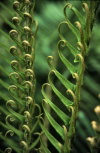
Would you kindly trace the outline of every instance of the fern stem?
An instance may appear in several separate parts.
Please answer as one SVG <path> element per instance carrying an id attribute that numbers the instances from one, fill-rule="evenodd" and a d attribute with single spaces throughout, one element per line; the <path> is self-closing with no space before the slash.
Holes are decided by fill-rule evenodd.
<path id="1" fill-rule="evenodd" d="M 91 39 L 91 33 L 95 19 L 96 12 L 100 4 L 99 1 L 94 1 L 94 0 L 89 3 L 90 8 L 88 13 L 87 14 L 86 27 L 86 33 L 87 37 L 86 42 L 89 47 L 90 37 Z"/>

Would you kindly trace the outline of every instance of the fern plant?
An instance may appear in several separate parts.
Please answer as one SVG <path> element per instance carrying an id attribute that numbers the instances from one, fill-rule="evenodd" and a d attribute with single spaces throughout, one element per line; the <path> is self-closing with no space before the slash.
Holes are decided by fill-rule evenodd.
<path id="1" fill-rule="evenodd" d="M 6 126 L 2 121 L 1 124 L 7 130 L 5 134 L 5 136 L 0 135 L 0 136 L 8 145 L 8 146 L 5 150 L 5 152 L 12 152 L 12 150 L 14 150 L 19 153 L 21 152 L 25 153 L 31 152 L 31 151 L 38 142 L 39 140 L 37 137 L 35 140 L 33 135 L 35 132 L 36 127 L 38 123 L 38 115 L 35 111 L 35 109 L 39 109 L 40 112 L 40 110 L 39 106 L 35 104 L 34 96 L 35 88 L 35 80 L 34 65 L 35 47 L 35 43 L 37 28 L 37 22 L 31 17 L 33 17 L 33 13 L 35 2 L 36 1 L 30 1 L 28 0 L 24 1 L 14 1 L 13 6 L 13 7 L 16 12 L 16 16 L 12 18 L 13 25 L 14 29 L 13 29 L 9 32 L 10 36 L 13 40 L 16 43 L 10 48 L 10 52 L 14 57 L 14 59 L 11 63 L 11 67 L 13 68 L 14 72 L 12 72 L 9 76 L 12 81 L 13 79 L 13 85 L 9 86 L 8 90 L 9 90 L 11 97 L 12 98 L 8 100 L 6 104 L 7 108 L 6 115 Z M 32 31 L 32 26 L 34 26 L 34 31 Z M 13 136 L 10 139 L 9 136 Z M 15 139 L 15 141 L 12 140 Z"/>
<path id="2" fill-rule="evenodd" d="M 70 153 L 73 136 L 75 135 L 76 121 L 79 109 L 80 95 L 81 86 L 83 85 L 83 79 L 85 67 L 85 57 L 87 56 L 89 48 L 89 44 L 91 36 L 95 15 L 97 8 L 97 2 L 90 2 L 82 4 L 85 12 L 81 14 L 74 6 L 69 3 L 66 4 L 64 8 L 65 21 L 61 22 L 58 27 L 59 34 L 60 40 L 58 43 L 58 55 L 56 54 L 55 56 L 59 56 L 60 59 L 65 67 L 69 72 L 68 76 L 70 76 L 69 79 L 56 68 L 55 63 L 55 59 L 51 56 L 48 57 L 48 62 L 50 66 L 51 70 L 49 73 L 48 78 L 49 83 L 44 84 L 42 87 L 42 93 L 44 97 L 42 105 L 44 112 L 42 117 L 40 107 L 36 102 L 34 97 L 35 93 L 36 82 L 34 69 L 35 49 L 37 29 L 38 26 L 36 21 L 33 19 L 35 2 L 34 0 L 18 0 L 13 2 L 13 7 L 16 13 L 15 14 L 16 16 L 12 18 L 13 24 L 7 21 L 13 29 L 9 32 L 11 43 L 14 45 L 10 47 L 10 52 L 14 58 L 12 62 L 11 61 L 11 66 L 14 71 L 9 76 L 14 85 L 10 85 L 1 80 L 0 79 L 0 84 L 5 88 L 9 90 L 10 94 L 6 96 L 3 92 L 0 95 L 6 102 L 6 106 L 0 106 L 0 110 L 4 115 L 3 119 L 1 119 L 0 124 L 2 128 L 2 132 L 0 134 L 0 139 L 4 141 L 6 148 L 2 149 L 2 147 L 0 148 L 0 152 L 6 152 L 27 153 L 36 152 L 49 153 L 53 151 L 49 147 L 49 143 L 53 145 L 57 152 L 62 153 Z M 73 11 L 77 18 L 76 23 L 75 21 L 76 26 L 68 19 L 67 12 L 68 8 Z M 65 35 L 66 27 L 68 27 L 71 32 L 71 35 L 73 35 L 73 41 L 67 40 Z M 56 131 L 57 135 L 53 135 L 49 129 L 49 125 Z M 57 84 L 60 84 L 60 90 L 54 81 L 57 77 L 58 81 Z M 9 74 L 4 71 L 1 66 L 0 69 L 7 75 Z M 4 47 L 8 50 L 4 44 L 0 43 Z M 40 125 L 41 131 L 41 134 L 38 128 Z M 66 50 L 70 51 L 67 56 Z M 45 89 L 48 89 L 49 93 L 46 92 Z M 47 121 L 47 130 L 45 125 Z M 4 33 L 7 37 L 9 36 L 5 33 Z M 38 145 L 40 140 L 40 147 Z M 67 90 L 67 96 L 65 95 Z M 2 3 L 1 5 L 5 7 Z M 56 99 L 58 101 L 53 101 Z M 45 142 L 42 140 L 46 140 Z"/>
<path id="3" fill-rule="evenodd" d="M 86 13 L 84 16 L 73 6 L 69 3 L 66 4 L 64 8 L 64 13 L 66 20 L 60 23 L 59 27 L 58 28 L 60 39 L 58 43 L 58 52 L 60 59 L 67 69 L 68 69 L 75 81 L 74 83 L 65 78 L 55 67 L 54 64 L 54 58 L 51 56 L 48 57 L 48 62 L 50 66 L 51 70 L 48 76 L 48 79 L 49 83 L 44 84 L 42 87 L 42 93 L 44 97 L 43 103 L 43 108 L 47 118 L 49 121 L 51 125 L 61 138 L 58 140 L 49 132 L 41 122 L 40 123 L 42 130 L 50 142 L 56 149 L 59 153 L 70 153 L 71 149 L 71 141 L 75 133 L 75 128 L 78 110 L 79 106 L 80 98 L 80 93 L 81 87 L 83 84 L 83 79 L 85 67 L 85 57 L 88 53 L 89 43 L 93 26 L 94 19 L 96 6 L 96 2 L 90 2 L 89 4 L 85 3 L 83 3 L 83 8 L 85 9 L 85 13 Z M 76 43 L 75 48 L 70 42 L 66 40 L 61 32 L 61 28 L 64 24 L 71 30 L 76 39 L 77 45 Z M 50 99 L 49 98 L 45 92 L 45 91 L 46 86 L 47 87 L 51 88 L 55 95 L 57 96 L 61 103 L 66 109 L 64 113 L 57 105 L 58 105 L 57 103 L 55 106 L 55 102 Z M 57 88 L 53 82 L 53 75 L 60 81 L 63 86 L 61 87 L 66 89 L 63 91 L 67 90 L 65 91 L 70 94 L 71 97 L 67 97 L 60 92 Z M 75 22 L 76 26 L 76 27 L 71 23 L 67 16 L 66 9 L 69 8 L 74 12 L 78 19 L 79 20 Z M 62 126 L 57 122 L 47 109 L 44 104 L 45 103 L 47 103 L 53 111 L 57 114 L 57 118 L 61 119 L 62 123 Z M 68 56 L 67 55 L 67 59 L 63 54 L 62 51 L 66 51 L 64 50 L 70 51 L 71 57 L 74 61 L 70 60 Z M 50 153 L 50 150 L 44 148 L 46 148 L 45 142 L 43 143 L 41 137 L 42 148 L 43 152 L 48 153 L 46 152 Z M 74 64 L 79 63 L 76 65 Z"/>

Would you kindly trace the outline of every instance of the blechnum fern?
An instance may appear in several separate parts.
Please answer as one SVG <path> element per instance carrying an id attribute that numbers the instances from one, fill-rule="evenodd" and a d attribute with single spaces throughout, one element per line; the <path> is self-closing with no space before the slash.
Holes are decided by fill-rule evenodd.
<path id="1" fill-rule="evenodd" d="M 34 13 L 35 0 L 19 0 L 13 2 L 13 7 L 16 12 L 16 16 L 12 18 L 13 25 L 14 29 L 12 29 L 9 33 L 15 44 L 10 48 L 10 53 L 14 56 L 14 60 L 11 63 L 11 67 L 13 68 L 14 72 L 11 73 L 9 77 L 13 81 L 13 85 L 9 86 L 9 90 L 11 97 L 6 104 L 6 109 L 2 107 L 2 111 L 6 116 L 6 125 L 1 120 L 0 125 L 6 130 L 5 135 L 0 134 L 0 138 L 6 142 L 6 146 L 5 151 L 1 149 L 0 152 L 6 152 L 10 153 L 14 151 L 17 153 L 30 153 L 34 151 L 45 153 L 49 153 L 53 151 L 48 148 L 46 143 L 42 141 L 42 136 L 45 135 L 49 141 L 59 153 L 70 153 L 71 149 L 71 143 L 72 139 L 75 134 L 76 121 L 79 107 L 81 86 L 83 85 L 83 79 L 85 67 L 85 58 L 88 53 L 90 39 L 94 21 L 97 6 L 97 2 L 91 1 L 87 3 L 83 3 L 82 6 L 85 12 L 83 16 L 72 4 L 67 3 L 64 8 L 65 21 L 61 22 L 58 27 L 60 39 L 58 43 L 58 52 L 60 59 L 66 68 L 73 77 L 69 80 L 55 68 L 54 59 L 51 55 L 48 58 L 48 62 L 50 66 L 51 70 L 48 76 L 49 83 L 44 84 L 42 87 L 42 93 L 44 97 L 43 102 L 43 106 L 44 112 L 50 124 L 59 136 L 61 138 L 59 139 L 52 135 L 49 130 L 45 128 L 44 124 L 45 120 L 41 117 L 40 112 L 40 106 L 36 104 L 34 98 L 36 82 L 34 70 L 35 49 L 35 45 L 37 29 L 37 23 L 33 17 Z M 65 39 L 61 31 L 64 24 L 69 28 L 76 40 L 74 45 Z M 62 110 L 57 102 L 53 102 L 53 97 L 49 98 L 45 91 L 46 87 L 53 91 L 59 102 L 65 107 L 65 111 Z M 76 26 L 72 23 L 70 21 L 67 16 L 67 10 L 68 8 L 72 10 L 77 17 Z M 67 91 L 68 96 L 63 95 L 61 91 L 57 88 L 53 82 L 53 77 L 54 75 L 63 86 L 60 88 L 64 88 L 64 94 Z M 62 126 L 57 122 L 55 118 L 46 107 L 47 105 L 54 111 L 57 116 L 58 120 L 62 121 Z M 71 60 L 63 54 L 63 50 L 70 51 Z M 40 125 L 42 132 L 38 134 L 37 127 Z M 40 139 L 40 147 L 37 146 Z M 40 149 L 34 149 L 38 147 Z M 38 109 L 38 114 L 36 113 Z"/>
<path id="2" fill-rule="evenodd" d="M 6 105 L 8 109 L 8 114 L 6 118 L 6 125 L 2 125 L 7 128 L 7 131 L 4 138 L 2 135 L 1 138 L 5 140 L 8 146 L 5 150 L 5 152 L 12 152 L 12 150 L 14 150 L 18 153 L 29 153 L 33 149 L 35 145 L 37 145 L 39 139 L 35 136 L 35 140 L 34 137 L 35 129 L 36 129 L 38 122 L 38 116 L 36 112 L 35 113 L 36 107 L 39 109 L 39 106 L 35 104 L 34 95 L 35 89 L 35 85 L 36 79 L 35 81 L 34 67 L 35 47 L 35 43 L 37 28 L 37 23 L 33 18 L 33 13 L 35 4 L 34 0 L 29 1 L 29 0 L 22 1 L 24 0 L 20 0 L 18 1 L 14 1 L 13 6 L 13 7 L 16 12 L 16 16 L 12 18 L 12 21 L 14 25 L 14 29 L 13 29 L 9 32 L 10 36 L 16 44 L 10 48 L 10 53 L 14 56 L 14 60 L 11 63 L 11 67 L 13 68 L 14 72 L 12 72 L 9 77 L 12 81 L 13 79 L 13 85 L 9 86 L 9 90 L 11 97 L 11 99 L 7 101 Z M 11 137 L 13 138 L 9 138 L 9 135 L 13 136 Z M 34 32 L 33 30 L 34 27 Z"/>
<path id="3" fill-rule="evenodd" d="M 79 107 L 80 97 L 81 86 L 83 85 L 83 79 L 85 67 L 85 58 L 88 53 L 90 39 L 93 26 L 96 8 L 97 3 L 92 1 L 88 2 L 90 3 L 83 3 L 82 6 L 85 12 L 83 16 L 74 6 L 73 6 L 69 3 L 66 4 L 64 8 L 65 21 L 64 21 L 60 23 L 58 28 L 60 39 L 58 43 L 58 52 L 60 59 L 75 80 L 75 83 L 72 82 L 65 78 L 62 74 L 58 72 L 54 65 L 54 60 L 52 56 L 48 56 L 48 61 L 51 68 L 51 70 L 48 76 L 48 79 L 49 83 L 44 84 L 42 87 L 42 93 L 44 97 L 43 104 L 43 108 L 47 118 L 49 121 L 53 129 L 57 132 L 60 137 L 59 141 L 49 132 L 41 122 L 40 123 L 42 130 L 50 142 L 56 149 L 59 153 L 70 153 L 71 149 L 71 142 L 73 137 L 75 133 L 75 127 Z M 66 110 L 64 113 L 62 110 L 50 99 L 49 99 L 45 92 L 45 89 L 47 86 L 51 88 L 54 93 L 58 98 L 62 104 L 63 105 L 65 106 Z M 77 43 L 73 46 L 70 42 L 65 39 L 61 31 L 61 26 L 66 25 L 71 31 L 76 38 Z M 67 94 L 68 92 L 72 98 L 69 98 L 63 95 L 57 88 L 54 84 L 53 81 L 53 75 L 60 81 L 63 86 L 60 88 L 65 88 L 64 91 L 66 90 Z M 70 22 L 67 15 L 67 10 L 68 8 L 72 10 L 77 17 L 77 22 L 76 20 L 75 25 Z M 57 115 L 58 119 L 57 119 L 59 122 L 59 118 L 62 122 L 62 126 L 58 124 L 58 123 L 46 108 L 44 104 L 45 103 L 47 103 L 50 107 Z M 46 147 L 45 142 L 43 143 L 41 137 L 41 144 L 42 142 L 41 148 L 43 152 L 48 153 L 52 152 L 51 150 L 45 149 Z M 68 51 L 70 51 L 70 55 L 73 59 L 74 61 L 71 60 L 65 57 L 62 52 L 64 50 L 65 52 L 64 47 L 68 53 Z"/>

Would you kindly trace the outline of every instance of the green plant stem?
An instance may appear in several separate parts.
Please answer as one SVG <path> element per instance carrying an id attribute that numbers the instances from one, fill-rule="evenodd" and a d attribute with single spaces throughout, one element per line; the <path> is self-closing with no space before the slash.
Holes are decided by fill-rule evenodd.
<path id="1" fill-rule="evenodd" d="M 95 16 L 98 8 L 100 4 L 100 2 L 98 1 L 92 0 L 94 1 L 89 2 L 90 8 L 89 6 L 89 11 L 87 15 L 86 24 L 86 32 L 87 38 L 86 36 L 87 40 L 86 38 L 86 44 L 89 46 L 91 36 L 91 32 L 93 28 L 93 25 L 95 20 Z M 87 51 L 88 51 L 88 50 L 87 49 Z"/>

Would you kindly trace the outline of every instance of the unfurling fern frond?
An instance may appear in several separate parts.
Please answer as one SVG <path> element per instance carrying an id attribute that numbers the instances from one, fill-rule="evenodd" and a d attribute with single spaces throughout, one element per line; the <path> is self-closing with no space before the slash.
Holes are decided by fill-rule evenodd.
<path id="1" fill-rule="evenodd" d="M 14 29 L 11 30 L 9 34 L 12 39 L 13 40 L 15 45 L 11 46 L 10 51 L 11 54 L 13 55 L 14 59 L 11 63 L 11 66 L 14 71 L 9 76 L 9 78 L 13 81 L 13 85 L 9 86 L 9 89 L 5 82 L 6 89 L 7 88 L 8 88 L 10 93 L 9 99 L 6 104 L 7 108 L 1 111 L 4 112 L 6 116 L 6 124 L 0 121 L 0 125 L 5 129 L 5 136 L 1 134 L 0 133 L 0 138 L 4 140 L 6 143 L 7 148 L 5 148 L 5 152 L 11 152 L 16 151 L 16 153 L 28 153 L 34 150 L 34 148 L 38 143 L 39 139 L 36 134 L 36 128 L 38 124 L 38 120 L 39 122 L 37 111 L 40 115 L 40 109 L 38 105 L 36 104 L 34 99 L 35 85 L 36 80 L 35 79 L 34 68 L 35 46 L 35 42 L 37 30 L 37 23 L 33 18 L 33 13 L 35 4 L 35 0 L 17 0 L 19 1 L 14 1 L 13 6 L 14 9 L 16 13 L 16 17 L 13 17 L 12 20 Z M 7 100 L 5 95 L 5 100 Z"/>
<path id="2" fill-rule="evenodd" d="M 97 121 L 93 121 L 91 122 L 93 130 L 95 131 L 95 135 L 93 137 L 89 137 L 88 136 L 87 141 L 89 144 L 89 148 L 90 146 L 91 153 L 98 153 L 100 149 L 100 105 L 99 105 L 95 107 L 94 112 L 96 113 L 97 117 Z"/>
<path id="3" fill-rule="evenodd" d="M 47 138 L 48 140 L 48 144 L 52 144 L 56 151 L 60 153 L 70 153 L 71 149 L 71 142 L 73 137 L 75 133 L 75 126 L 79 107 L 80 97 L 80 93 L 81 87 L 83 83 L 83 78 L 85 67 L 85 56 L 86 56 L 88 52 L 90 39 L 93 26 L 94 18 L 95 14 L 96 4 L 95 2 L 91 2 L 87 3 L 83 3 L 82 6 L 83 10 L 84 8 L 84 12 L 80 13 L 77 9 L 76 7 L 72 6 L 72 4 L 68 3 L 65 5 L 64 10 L 65 21 L 64 21 L 60 23 L 58 28 L 60 39 L 58 43 L 58 51 L 59 57 L 63 64 L 69 72 L 71 75 L 70 79 L 67 79 L 64 75 L 59 72 L 55 66 L 54 61 L 55 59 L 51 56 L 48 57 L 48 62 L 50 66 L 51 70 L 48 76 L 48 83 L 45 83 L 42 87 L 42 93 L 44 98 L 43 101 L 43 108 L 46 116 L 48 120 L 54 131 L 54 132 L 52 132 L 48 131 L 44 125 L 44 121 L 41 117 L 40 127 L 41 126 L 43 132 L 40 136 L 41 144 L 41 152 L 49 153 L 52 152 L 51 149 L 47 148 L 47 144 L 44 144 L 46 143 L 42 141 L 42 137 L 43 133 Z M 68 9 L 72 10 L 75 16 L 75 20 L 77 18 L 75 24 L 70 22 L 67 15 L 67 9 Z M 68 28 L 73 36 L 73 42 L 71 39 L 70 41 L 66 40 L 66 38 L 68 39 L 65 32 L 63 28 L 63 26 L 68 27 Z M 51 88 L 55 98 L 50 98 L 46 93 L 46 87 Z M 58 89 L 53 81 L 53 77 L 55 77 L 61 85 L 60 89 Z M 50 107 L 51 111 L 50 111 L 46 108 L 47 104 Z M 54 118 L 53 113 L 55 113 L 57 117 L 58 118 Z M 58 135 L 57 139 L 56 136 L 55 138 L 55 131 Z M 62 89 L 64 89 L 63 93 L 62 94 Z M 70 57 L 67 55 L 70 54 Z M 64 109 L 61 108 L 64 107 Z"/>

